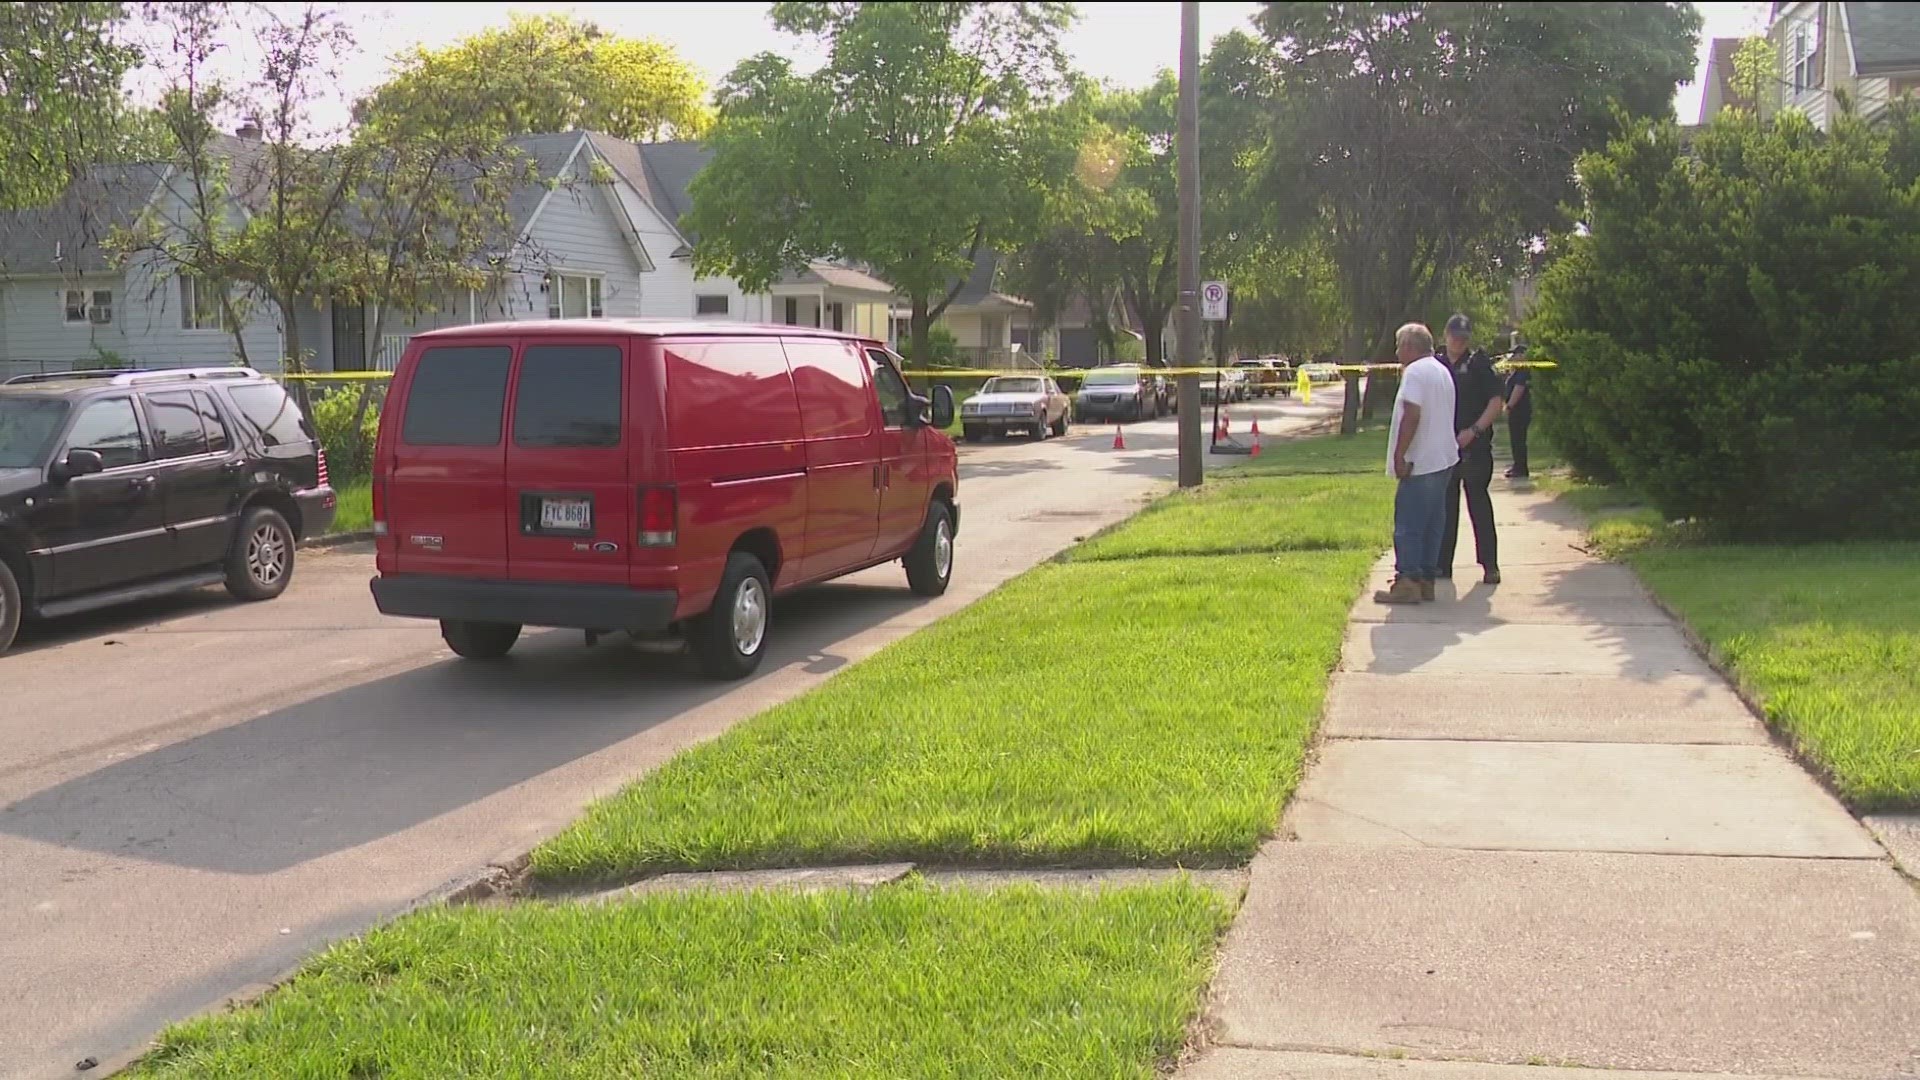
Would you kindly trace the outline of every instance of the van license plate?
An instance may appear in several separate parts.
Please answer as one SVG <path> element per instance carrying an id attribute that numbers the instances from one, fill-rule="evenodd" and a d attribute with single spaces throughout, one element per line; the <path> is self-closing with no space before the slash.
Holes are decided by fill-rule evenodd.
<path id="1" fill-rule="evenodd" d="M 590 532 L 593 527 L 591 501 L 587 499 L 546 497 L 542 499 L 540 510 L 540 528 L 545 531 Z"/>

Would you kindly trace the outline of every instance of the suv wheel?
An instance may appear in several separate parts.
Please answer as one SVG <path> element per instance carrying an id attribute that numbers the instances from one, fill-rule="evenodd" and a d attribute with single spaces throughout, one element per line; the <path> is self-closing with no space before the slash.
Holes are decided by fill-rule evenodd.
<path id="1" fill-rule="evenodd" d="M 756 557 L 743 551 L 730 554 L 712 607 L 693 621 L 689 642 L 698 663 L 709 676 L 733 681 L 751 675 L 763 660 L 771 614 L 771 586 L 764 566 Z"/>
<path id="2" fill-rule="evenodd" d="M 443 639 L 452 651 L 463 658 L 481 660 L 499 659 L 507 655 L 517 641 L 522 629 L 519 624 L 511 624 L 454 620 L 440 620 Z"/>
<path id="3" fill-rule="evenodd" d="M 954 556 L 954 539 L 951 512 L 944 502 L 936 500 L 930 506 L 922 534 L 904 560 L 910 588 L 915 594 L 925 597 L 938 597 L 946 591 L 951 578 Z"/>
<path id="4" fill-rule="evenodd" d="M 239 533 L 226 561 L 226 587 L 231 595 L 242 601 L 261 601 L 275 598 L 287 589 L 294 571 L 296 545 L 291 529 L 283 516 L 271 508 L 257 506 L 243 516 Z"/>
<path id="5" fill-rule="evenodd" d="M 22 597 L 18 582 L 11 569 L 5 562 L 0 562 L 0 653 L 4 653 L 12 644 L 22 618 Z"/>

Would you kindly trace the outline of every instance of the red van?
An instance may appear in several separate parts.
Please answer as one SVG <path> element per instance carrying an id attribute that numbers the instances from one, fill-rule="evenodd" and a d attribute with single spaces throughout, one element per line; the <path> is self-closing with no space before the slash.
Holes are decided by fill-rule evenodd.
<path id="1" fill-rule="evenodd" d="M 396 370 L 379 428 L 372 485 L 378 573 L 370 588 L 385 614 L 439 619 L 446 643 L 463 658 L 504 657 L 526 624 L 684 641 L 710 675 L 740 679 L 755 670 L 764 654 L 772 596 L 898 559 L 914 592 L 937 597 L 949 585 L 958 520 L 956 449 L 942 430 L 953 420 L 953 395 L 937 386 L 928 400 L 911 395 L 895 358 L 880 342 L 802 327 L 614 320 L 560 320 L 475 325 L 417 335 Z"/>

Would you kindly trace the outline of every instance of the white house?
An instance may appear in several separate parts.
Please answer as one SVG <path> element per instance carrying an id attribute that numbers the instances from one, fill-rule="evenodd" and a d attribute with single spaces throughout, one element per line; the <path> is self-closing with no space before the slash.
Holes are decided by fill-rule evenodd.
<path id="1" fill-rule="evenodd" d="M 1774 3 L 1767 35 L 1780 59 L 1776 95 L 1767 110 L 1798 109 L 1823 130 L 1830 127 L 1844 97 L 1858 114 L 1870 120 L 1882 114 L 1894 99 L 1920 91 L 1920 5 L 1905 3 L 1792 2 Z"/>

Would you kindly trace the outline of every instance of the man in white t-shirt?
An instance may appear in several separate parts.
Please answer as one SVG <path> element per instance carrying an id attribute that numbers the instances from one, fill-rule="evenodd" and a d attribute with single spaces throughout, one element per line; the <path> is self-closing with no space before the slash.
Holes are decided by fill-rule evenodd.
<path id="1" fill-rule="evenodd" d="M 1432 332 L 1420 323 L 1408 323 L 1396 333 L 1396 354 L 1402 370 L 1390 427 L 1388 474 L 1398 479 L 1394 527 L 1396 574 L 1390 588 L 1375 593 L 1375 601 L 1385 604 L 1411 604 L 1435 600 L 1435 581 L 1445 525 L 1450 472 L 1459 459 L 1457 438 L 1453 428 L 1456 394 L 1450 370 L 1434 356 Z"/>

